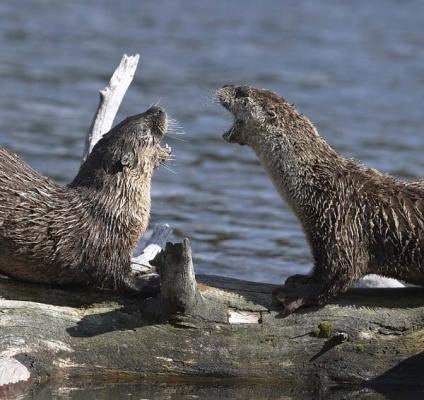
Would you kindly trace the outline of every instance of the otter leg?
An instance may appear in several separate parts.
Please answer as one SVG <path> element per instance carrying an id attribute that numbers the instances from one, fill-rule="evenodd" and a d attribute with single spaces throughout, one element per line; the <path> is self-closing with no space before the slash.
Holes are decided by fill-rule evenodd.
<path id="1" fill-rule="evenodd" d="M 320 291 L 319 286 L 312 281 L 312 277 L 307 275 L 295 275 L 288 278 L 283 286 L 277 288 L 272 292 L 273 302 L 277 305 L 283 306 L 283 314 L 288 315 L 297 309 L 303 306 L 314 305 L 318 304 L 317 299 Z"/>
<path id="2" fill-rule="evenodd" d="M 141 273 L 141 272 L 132 270 L 123 280 L 120 292 L 121 291 L 127 294 L 137 295 L 141 295 L 144 297 L 150 297 L 155 295 L 159 293 L 160 289 L 160 278 L 159 274 L 155 273 Z"/>
<path id="3" fill-rule="evenodd" d="M 137 263 L 136 264 L 133 258 L 130 266 L 125 274 L 120 285 L 120 291 L 129 294 L 140 295 L 146 297 L 154 296 L 160 292 L 160 277 L 156 270 L 156 268 L 152 266 L 141 265 Z"/>
<path id="4" fill-rule="evenodd" d="M 344 249 L 344 247 L 338 247 L 338 252 L 329 254 L 324 258 L 318 259 L 313 271 L 311 275 L 295 275 L 288 278 L 283 286 L 278 288 L 273 291 L 273 300 L 275 304 L 282 305 L 284 309 L 283 314 L 287 315 L 299 308 L 305 306 L 322 305 L 331 298 L 345 291 L 360 277 L 366 273 L 368 263 L 366 257 L 356 253 L 356 257 L 352 257 L 353 252 L 346 254 L 340 254 L 340 249 Z"/>

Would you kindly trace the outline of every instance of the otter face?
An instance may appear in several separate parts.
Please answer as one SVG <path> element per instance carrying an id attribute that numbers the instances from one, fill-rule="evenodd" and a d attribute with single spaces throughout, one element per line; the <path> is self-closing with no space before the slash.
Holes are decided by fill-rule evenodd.
<path id="1" fill-rule="evenodd" d="M 153 106 L 141 114 L 128 117 L 111 130 L 105 137 L 110 135 L 111 146 L 107 145 L 105 149 L 111 156 L 114 163 L 121 164 L 123 168 L 132 169 L 143 168 L 150 164 L 155 168 L 164 163 L 170 158 L 171 150 L 170 145 L 161 146 L 161 141 L 167 132 L 168 124 L 168 120 L 166 112 L 159 107 Z M 99 143 L 101 148 L 102 142 L 103 138 Z"/>
<path id="2" fill-rule="evenodd" d="M 155 168 L 168 160 L 171 150 L 167 144 L 163 148 L 160 143 L 167 131 L 167 115 L 160 107 L 152 107 L 143 113 L 128 117 L 121 122 L 108 133 L 96 144 L 90 157 L 100 157 L 104 166 L 109 166 L 113 169 L 120 169 L 134 170 L 151 166 Z"/>
<path id="3" fill-rule="evenodd" d="M 249 144 L 251 135 L 257 134 L 259 132 L 265 132 L 277 124 L 277 109 L 286 103 L 283 99 L 270 91 L 262 89 L 257 89 L 246 86 L 242 86 L 226 85 L 217 91 L 217 98 L 224 107 L 232 113 L 235 119 L 234 123 L 230 130 L 223 135 L 224 139 L 232 143 L 237 143 L 241 145 Z"/>
<path id="4" fill-rule="evenodd" d="M 166 162 L 171 156 L 171 148 L 167 145 L 161 146 L 161 141 L 166 134 L 168 123 L 167 114 L 161 108 L 154 106 L 143 113 L 128 117 L 118 124 L 102 137 L 95 146 L 70 186 L 79 186 L 100 185 L 108 177 L 116 176 L 131 177 L 136 180 L 144 179 L 152 173 L 153 169 Z"/>

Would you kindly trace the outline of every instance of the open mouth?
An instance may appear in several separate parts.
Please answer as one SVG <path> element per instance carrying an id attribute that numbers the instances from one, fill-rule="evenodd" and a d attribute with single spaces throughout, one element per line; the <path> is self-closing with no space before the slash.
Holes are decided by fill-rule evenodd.
<path id="1" fill-rule="evenodd" d="M 227 101 L 223 99 L 218 96 L 218 98 L 220 102 L 221 105 L 233 115 L 234 119 L 233 123 L 231 127 L 228 131 L 224 132 L 223 137 L 227 142 L 231 142 L 231 139 L 233 135 L 235 132 L 235 128 L 238 124 L 238 122 L 231 110 L 230 106 L 230 102 Z"/>
<path id="2" fill-rule="evenodd" d="M 223 136 L 222 136 L 227 142 L 231 142 L 231 139 L 234 133 L 235 127 L 236 122 L 234 122 L 230 129 L 228 131 L 224 132 Z"/>
<path id="3" fill-rule="evenodd" d="M 242 144 L 240 140 L 240 133 L 243 129 L 244 128 L 244 124 L 243 120 L 235 118 L 234 116 L 234 121 L 232 125 L 229 130 L 224 133 L 223 136 L 224 140 L 225 140 L 230 143 L 237 143 Z"/>

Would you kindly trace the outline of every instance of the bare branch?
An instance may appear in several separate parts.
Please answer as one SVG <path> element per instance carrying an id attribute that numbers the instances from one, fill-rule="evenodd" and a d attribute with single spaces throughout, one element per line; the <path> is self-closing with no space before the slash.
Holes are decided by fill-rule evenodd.
<path id="1" fill-rule="evenodd" d="M 149 261 L 154 259 L 164 246 L 172 230 L 168 224 L 162 224 L 154 226 L 150 239 L 146 240 L 144 239 L 140 241 L 135 252 L 137 256 L 132 259 L 132 267 L 133 271 L 137 271 L 142 273 L 146 273 L 151 272 L 153 268 Z"/>
<path id="2" fill-rule="evenodd" d="M 139 55 L 129 56 L 124 54 L 119 65 L 112 76 L 108 85 L 100 91 L 100 101 L 91 126 L 87 136 L 83 158 L 85 160 L 99 139 L 107 132 L 111 129 L 114 120 L 126 92 L 133 79 L 136 70 L 138 65 Z"/>

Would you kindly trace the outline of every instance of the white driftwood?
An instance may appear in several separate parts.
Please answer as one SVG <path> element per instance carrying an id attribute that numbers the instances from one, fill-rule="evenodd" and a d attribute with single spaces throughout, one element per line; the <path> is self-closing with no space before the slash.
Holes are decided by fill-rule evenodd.
<path id="1" fill-rule="evenodd" d="M 162 249 L 165 245 L 168 238 L 172 231 L 172 230 L 168 224 L 159 224 L 154 226 L 150 239 L 146 240 L 145 239 L 141 239 L 134 254 L 136 255 L 132 260 L 132 267 L 133 271 L 138 271 L 142 273 L 147 273 L 151 271 L 153 267 L 150 263 Z"/>
<path id="2" fill-rule="evenodd" d="M 83 158 L 83 162 L 90 153 L 97 141 L 107 132 L 111 129 L 112 125 L 120 106 L 126 92 L 133 79 L 139 60 L 139 55 L 129 56 L 124 54 L 119 65 L 113 74 L 108 85 L 100 91 L 100 101 L 91 126 L 87 136 Z"/>
<path id="3" fill-rule="evenodd" d="M 356 282 L 355 287 L 358 288 L 399 288 L 408 286 L 412 285 L 407 285 L 395 279 L 382 276 L 374 274 L 370 274 L 365 276 Z"/>

